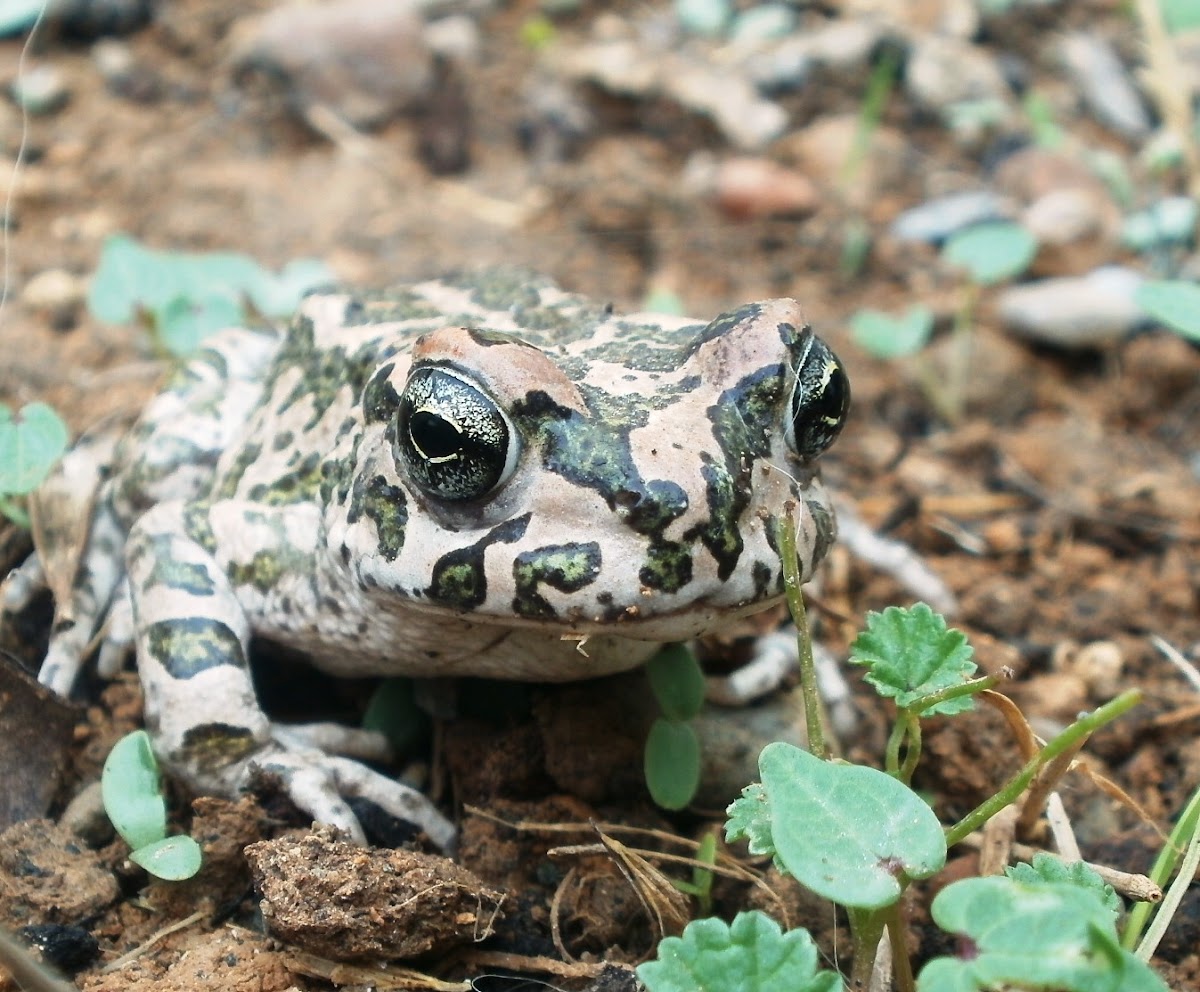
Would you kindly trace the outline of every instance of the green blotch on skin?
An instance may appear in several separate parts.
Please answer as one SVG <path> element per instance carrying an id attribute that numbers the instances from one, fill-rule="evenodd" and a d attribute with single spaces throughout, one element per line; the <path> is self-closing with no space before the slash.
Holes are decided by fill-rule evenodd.
<path id="1" fill-rule="evenodd" d="M 186 592 L 191 595 L 205 597 L 212 596 L 215 591 L 215 584 L 205 565 L 171 559 L 168 553 L 160 553 L 158 546 L 163 539 L 155 538 L 154 561 L 143 590 L 161 586 Z"/>
<path id="2" fill-rule="evenodd" d="M 525 617 L 550 619 L 556 616 L 554 608 L 536 589 L 543 583 L 562 592 L 574 593 L 595 581 L 601 569 L 601 551 L 599 543 L 589 543 L 549 546 L 518 555 L 512 564 L 516 591 L 512 607 L 517 614 Z"/>
<path id="3" fill-rule="evenodd" d="M 639 579 L 645 586 L 666 593 L 674 593 L 691 581 L 693 564 L 690 546 L 671 541 L 662 541 L 651 544 L 646 562 L 639 571 Z"/>
<path id="4" fill-rule="evenodd" d="M 194 503 L 186 506 L 183 512 L 183 526 L 185 535 L 197 545 L 210 553 L 214 552 L 216 548 L 216 541 L 209 517 L 209 505 L 201 503 Z"/>
<path id="5" fill-rule="evenodd" d="M 185 617 L 151 623 L 144 634 L 149 652 L 173 678 L 181 680 L 189 679 L 208 669 L 224 665 L 246 668 L 246 662 L 240 642 L 232 629 L 220 621 L 205 617 Z"/>
<path id="6" fill-rule="evenodd" d="M 236 586 L 249 586 L 264 594 L 270 592 L 284 576 L 298 574 L 310 574 L 313 568 L 312 555 L 289 548 L 285 545 L 276 545 L 269 549 L 257 552 L 249 562 L 231 562 L 227 567 L 228 578 Z"/>
<path id="7" fill-rule="evenodd" d="M 250 466 L 258 460 L 262 452 L 262 445 L 257 443 L 248 443 L 241 450 L 223 480 L 219 489 L 215 495 L 219 498 L 231 498 L 235 495 L 243 477 Z"/>
<path id="8" fill-rule="evenodd" d="M 443 605 L 464 610 L 474 609 L 483 603 L 487 596 L 487 581 L 484 566 L 485 552 L 491 544 L 510 543 L 523 537 L 530 520 L 530 513 L 499 524 L 474 545 L 449 552 L 436 562 L 432 571 L 431 582 L 425 591 L 431 600 Z"/>
<path id="9" fill-rule="evenodd" d="M 195 726 L 185 732 L 179 754 L 175 758 L 195 769 L 216 770 L 243 760 L 257 750 L 260 745 L 249 728 L 225 723 L 215 722 Z"/>
<path id="10" fill-rule="evenodd" d="M 407 497 L 403 489 L 390 483 L 380 474 L 368 479 L 360 476 L 354 481 L 347 519 L 352 525 L 365 515 L 375 524 L 379 551 L 387 561 L 394 561 L 403 548 L 408 517 Z"/>

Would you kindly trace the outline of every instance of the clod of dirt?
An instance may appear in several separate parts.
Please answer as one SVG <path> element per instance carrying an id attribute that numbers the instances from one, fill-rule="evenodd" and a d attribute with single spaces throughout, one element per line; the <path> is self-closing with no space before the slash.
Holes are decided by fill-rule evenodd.
<path id="1" fill-rule="evenodd" d="M 475 875 L 444 858 L 401 850 L 364 849 L 342 840 L 334 829 L 318 828 L 306 836 L 253 843 L 245 851 L 262 897 L 261 911 L 271 935 L 333 960 L 407 959 L 489 936 L 505 895 L 484 885 Z"/>
<path id="2" fill-rule="evenodd" d="M 82 847 L 77 837 L 65 828 L 42 818 L 16 824 L 0 834 L 0 918 L 13 928 L 40 923 L 75 923 L 97 914 L 116 899 L 119 893 L 117 881 L 95 853 Z"/>

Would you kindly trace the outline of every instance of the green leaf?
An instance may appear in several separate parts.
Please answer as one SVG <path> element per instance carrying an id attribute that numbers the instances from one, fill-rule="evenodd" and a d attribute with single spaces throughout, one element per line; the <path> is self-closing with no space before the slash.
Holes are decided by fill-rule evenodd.
<path id="1" fill-rule="evenodd" d="M 131 852 L 128 858 L 154 876 L 167 881 L 179 881 L 193 877 L 200 869 L 202 861 L 201 848 L 191 836 L 179 835 L 163 838 Z"/>
<path id="2" fill-rule="evenodd" d="M 100 320 L 110 323 L 129 323 L 142 311 L 155 315 L 162 330 L 163 318 L 181 323 L 168 347 L 179 355 L 188 336 L 198 337 L 199 331 L 215 325 L 244 322 L 247 299 L 266 318 L 288 317 L 308 290 L 334 280 L 331 272 L 323 263 L 313 260 L 291 261 L 277 277 L 247 256 L 229 252 L 205 253 L 159 252 L 147 248 L 127 235 L 114 235 L 106 241 L 88 295 L 89 310 Z M 199 315 L 196 326 L 189 326 L 181 314 L 191 307 Z M 222 320 L 202 316 L 209 311 L 221 314 Z"/>
<path id="3" fill-rule="evenodd" d="M 1100 875 L 1082 861 L 1069 862 L 1046 852 L 1038 852 L 1033 856 L 1031 864 L 1019 863 L 1009 867 L 1004 871 L 1007 877 L 1024 884 L 1035 884 L 1043 882 L 1072 884 L 1093 894 L 1097 900 L 1111 912 L 1114 922 L 1123 911 L 1123 903 L 1112 886 L 1104 882 Z"/>
<path id="4" fill-rule="evenodd" d="M 1179 34 L 1193 29 L 1200 28 L 1200 6 L 1193 0 L 1159 0 L 1165 26 L 1170 34 Z"/>
<path id="5" fill-rule="evenodd" d="M 1166 280 L 1144 282 L 1137 289 L 1134 296 L 1135 303 L 1156 320 L 1191 340 L 1200 341 L 1200 285 L 1186 281 Z"/>
<path id="6" fill-rule="evenodd" d="M 743 838 L 747 839 L 749 852 L 754 855 L 775 855 L 775 847 L 771 829 L 771 818 L 770 799 L 762 783 L 755 782 L 742 789 L 742 794 L 727 807 L 726 838 L 731 841 Z"/>
<path id="7" fill-rule="evenodd" d="M 963 880 L 947 886 L 933 901 L 931 914 L 941 928 L 970 939 L 970 951 L 962 958 L 938 958 L 926 965 L 918 980 L 919 992 L 968 992 L 1005 986 L 1073 992 L 1097 992 L 1166 991 L 1166 986 L 1139 960 L 1119 947 L 1112 913 L 1090 892 L 1070 884 L 1044 881 L 1027 884 L 996 876 Z"/>
<path id="8" fill-rule="evenodd" d="M 700 778 L 700 744 L 691 724 L 660 718 L 654 722 L 647 739 L 644 754 L 644 775 L 652 798 L 661 807 L 671 810 L 682 809 L 691 801 L 698 787 Z"/>
<path id="9" fill-rule="evenodd" d="M 978 668 L 972 660 L 973 652 L 963 632 L 946 626 L 945 620 L 924 603 L 917 603 L 911 608 L 889 607 L 881 613 L 868 612 L 866 630 L 860 632 L 851 646 L 850 662 L 868 667 L 869 671 L 865 678 L 881 696 L 895 698 L 897 705 L 904 708 L 916 708 L 924 715 L 951 715 L 970 710 L 974 703 L 969 695 L 943 701 L 926 708 L 919 706 L 922 698 L 967 681 Z"/>
<path id="10" fill-rule="evenodd" d="M 995 221 L 977 224 L 960 231 L 947 240 L 942 252 L 943 258 L 951 264 L 965 269 L 973 282 L 986 286 L 1014 278 L 1024 272 L 1032 262 L 1038 247 L 1036 239 L 1028 230 L 1012 222 Z"/>
<path id="11" fill-rule="evenodd" d="M 932 332 L 934 321 L 933 313 L 929 308 L 918 305 L 912 307 L 898 318 L 881 311 L 868 309 L 857 311 L 850 319 L 850 326 L 857 342 L 867 351 L 877 357 L 889 359 L 912 354 L 920 350 L 928 341 Z"/>
<path id="12" fill-rule="evenodd" d="M 205 338 L 216 331 L 239 325 L 244 319 L 243 309 L 238 302 L 227 297 L 213 296 L 203 299 L 193 299 L 179 295 L 171 300 L 160 310 L 154 311 L 154 323 L 160 339 L 169 352 L 177 357 L 185 357 L 194 353 Z"/>
<path id="13" fill-rule="evenodd" d="M 683 644 L 672 644 L 664 647 L 647 663 L 646 671 L 650 684 L 664 716 L 671 720 L 686 721 L 695 718 L 703 707 L 705 696 L 705 681 L 703 673 L 690 648 Z"/>
<path id="14" fill-rule="evenodd" d="M 36 402 L 24 406 L 14 419 L 8 407 L 0 403 L 0 495 L 25 495 L 37 488 L 65 450 L 69 436 L 66 426 L 54 410 L 45 403 Z"/>
<path id="15" fill-rule="evenodd" d="M 414 682 L 410 677 L 390 677 L 382 680 L 372 694 L 362 718 L 362 725 L 364 729 L 380 732 L 386 737 L 397 755 L 410 754 L 416 747 L 419 741 L 425 739 L 429 724 L 429 717 L 416 702 Z"/>
<path id="16" fill-rule="evenodd" d="M 837 992 L 843 988 L 840 976 L 834 972 L 818 969 L 818 951 L 807 931 L 797 929 L 784 933 L 776 922 L 758 910 L 738 913 L 731 925 L 715 918 L 696 920 L 687 925 L 681 937 L 668 937 L 659 943 L 657 959 L 640 964 L 636 969 L 637 976 L 650 992 Z"/>
<path id="17" fill-rule="evenodd" d="M 120 835 L 132 849 L 138 850 L 163 838 L 166 832 L 166 809 L 162 794 L 158 767 L 146 731 L 139 730 L 126 735 L 115 744 L 104 764 L 101 781 L 103 803 L 107 814 Z"/>
<path id="18" fill-rule="evenodd" d="M 761 826 L 757 797 L 748 790 L 729 809 L 733 815 L 727 825 L 727 839 L 749 836 L 759 848 L 753 853 L 768 853 L 771 845 L 778 864 L 810 890 L 844 906 L 872 910 L 890 905 L 899 898 L 908 880 L 930 877 L 945 864 L 946 848 L 943 831 L 934 813 L 913 791 L 893 777 L 872 768 L 823 761 L 792 745 L 775 741 L 760 754 L 759 766 L 770 824 L 769 832 Z"/>

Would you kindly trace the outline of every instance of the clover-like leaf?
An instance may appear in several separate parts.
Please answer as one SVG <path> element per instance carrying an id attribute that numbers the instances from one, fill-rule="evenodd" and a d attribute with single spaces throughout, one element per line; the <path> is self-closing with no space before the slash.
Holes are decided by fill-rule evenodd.
<path id="1" fill-rule="evenodd" d="M 202 853 L 199 844 L 189 835 L 178 835 L 163 838 L 130 852 L 129 858 L 153 876 L 168 881 L 181 881 L 192 877 L 199 871 L 202 861 Z"/>
<path id="2" fill-rule="evenodd" d="M 644 776 L 652 798 L 661 808 L 674 810 L 684 808 L 695 795 L 700 779 L 700 746 L 696 733 L 689 723 L 660 718 L 652 725 L 644 750 Z"/>
<path id="3" fill-rule="evenodd" d="M 225 296 L 211 296 L 200 300 L 178 295 L 153 314 L 154 322 L 160 339 L 170 353 L 178 357 L 185 357 L 194 353 L 206 337 L 219 330 L 237 325 L 244 319 L 244 310 L 237 301 Z"/>
<path id="4" fill-rule="evenodd" d="M 163 838 L 166 832 L 166 806 L 162 795 L 159 769 L 146 732 L 139 730 L 126 735 L 116 742 L 105 761 L 101 781 L 102 798 L 105 809 L 116 830 L 132 849 L 138 850 Z"/>
<path id="5" fill-rule="evenodd" d="M 690 648 L 683 644 L 671 644 L 661 649 L 646 665 L 646 673 L 652 689 L 664 716 L 672 720 L 683 721 L 695 718 L 702 709 L 705 697 L 705 681 L 703 673 Z"/>
<path id="6" fill-rule="evenodd" d="M 980 285 L 991 285 L 1014 278 L 1024 272 L 1032 262 L 1038 247 L 1036 239 L 1028 230 L 1016 223 L 1005 221 L 992 221 L 971 226 L 957 233 L 947 240 L 942 253 L 944 260 L 966 270 L 971 280 Z"/>
<path id="7" fill-rule="evenodd" d="M 940 927 L 967 939 L 967 952 L 960 958 L 937 958 L 924 967 L 918 981 L 918 992 L 972 992 L 1000 987 L 1090 992 L 1165 992 L 1166 987 L 1145 964 L 1119 946 L 1113 916 L 1090 892 L 1068 883 L 1040 881 L 1030 884 L 998 876 L 965 880 L 949 885 L 932 901 L 931 914 Z"/>
<path id="8" fill-rule="evenodd" d="M 729 843 L 746 838 L 750 853 L 754 855 L 775 855 L 775 847 L 771 830 L 771 818 L 770 799 L 762 783 L 756 782 L 743 788 L 741 796 L 727 807 L 726 838 Z"/>
<path id="9" fill-rule="evenodd" d="M 0 404 L 0 496 L 24 495 L 35 490 L 65 450 L 69 437 L 67 427 L 55 411 L 45 403 L 35 402 L 22 407 L 14 419 L 8 407 Z"/>
<path id="10" fill-rule="evenodd" d="M 843 988 L 840 976 L 834 972 L 818 968 L 818 952 L 812 939 L 805 930 L 782 931 L 778 924 L 759 910 L 738 913 L 731 925 L 714 918 L 696 920 L 687 925 L 681 937 L 667 937 L 659 945 L 657 958 L 637 966 L 637 976 L 650 992 L 836 992 Z"/>
<path id="11" fill-rule="evenodd" d="M 729 838 L 752 837 L 762 853 L 772 852 L 780 866 L 813 892 L 847 907 L 874 910 L 896 902 L 909 880 L 927 878 L 945 865 L 946 847 L 943 830 L 931 808 L 903 783 L 878 769 L 824 761 L 790 744 L 775 741 L 760 754 L 759 767 L 770 823 L 769 832 L 759 824 L 753 805 L 757 795 L 748 791 L 729 810 L 737 815 L 726 825 Z"/>
<path id="12" fill-rule="evenodd" d="M 934 321 L 933 311 L 917 304 L 898 317 L 877 310 L 867 309 L 856 312 L 850 319 L 850 325 L 856 341 L 867 351 L 877 357 L 888 359 L 905 356 L 919 351 L 928 341 L 932 332 Z"/>
<path id="13" fill-rule="evenodd" d="M 1135 290 L 1134 299 L 1137 305 L 1156 320 L 1185 337 L 1200 342 L 1200 285 L 1190 282 L 1178 280 L 1145 281 Z"/>
<path id="14" fill-rule="evenodd" d="M 1092 893 L 1101 904 L 1108 908 L 1116 921 L 1123 910 L 1123 903 L 1111 884 L 1106 883 L 1096 871 L 1082 861 L 1069 862 L 1046 852 L 1037 852 L 1030 863 L 1018 863 L 1005 869 L 1006 876 L 1024 884 L 1034 884 L 1042 882 L 1071 884 Z"/>
<path id="15" fill-rule="evenodd" d="M 897 705 L 906 708 L 915 707 L 925 715 L 951 715 L 972 709 L 973 702 L 970 696 L 962 696 L 940 702 L 926 708 L 919 706 L 922 698 L 967 681 L 978 668 L 972 660 L 973 651 L 962 632 L 946 625 L 944 618 L 924 603 L 916 603 L 912 608 L 889 607 L 881 613 L 872 612 L 867 615 L 866 630 L 860 632 L 851 646 L 850 661 L 870 668 L 865 678 L 882 696 L 895 698 Z"/>

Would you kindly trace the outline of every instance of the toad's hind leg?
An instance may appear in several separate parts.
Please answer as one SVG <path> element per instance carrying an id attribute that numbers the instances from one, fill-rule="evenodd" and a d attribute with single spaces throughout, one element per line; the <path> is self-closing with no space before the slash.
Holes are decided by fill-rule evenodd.
<path id="1" fill-rule="evenodd" d="M 233 441 L 260 398 L 265 371 L 278 348 L 278 332 L 232 328 L 210 337 L 203 348 L 178 370 L 166 388 L 153 399 L 114 452 L 111 435 L 86 436 L 62 461 L 35 498 L 54 507 L 55 500 L 78 501 L 81 491 L 93 499 L 91 507 L 77 508 L 74 519 L 90 518 L 91 527 L 69 561 L 53 565 L 69 540 L 52 535 L 39 541 L 46 578 L 57 599 L 50 645 L 38 680 L 64 695 L 70 692 L 92 643 L 101 637 L 101 674 L 109 678 L 119 667 L 129 643 L 121 589 L 125 574 L 124 551 L 127 531 L 139 514 L 156 503 L 173 499 L 193 499 L 207 492 L 218 457 Z M 105 627 L 116 606 L 116 623 Z"/>
<path id="2" fill-rule="evenodd" d="M 393 815 L 418 825 L 439 845 L 450 843 L 454 829 L 425 796 L 352 760 L 318 750 L 310 741 L 273 726 L 258 704 L 248 662 L 251 616 L 274 614 L 285 598 L 294 605 L 305 602 L 315 587 L 316 551 L 320 527 L 316 507 L 302 505 L 275 507 L 223 499 L 212 504 L 174 502 L 157 505 L 137 520 L 129 535 L 127 560 L 140 679 L 144 690 L 146 724 L 156 751 L 169 769 L 198 792 L 233 796 L 250 785 L 256 771 L 276 778 L 285 794 L 316 819 L 340 827 L 361 843 L 364 839 L 358 820 L 345 799 L 357 796 L 369 799 Z M 287 562 L 286 575 L 269 576 L 269 563 Z"/>

